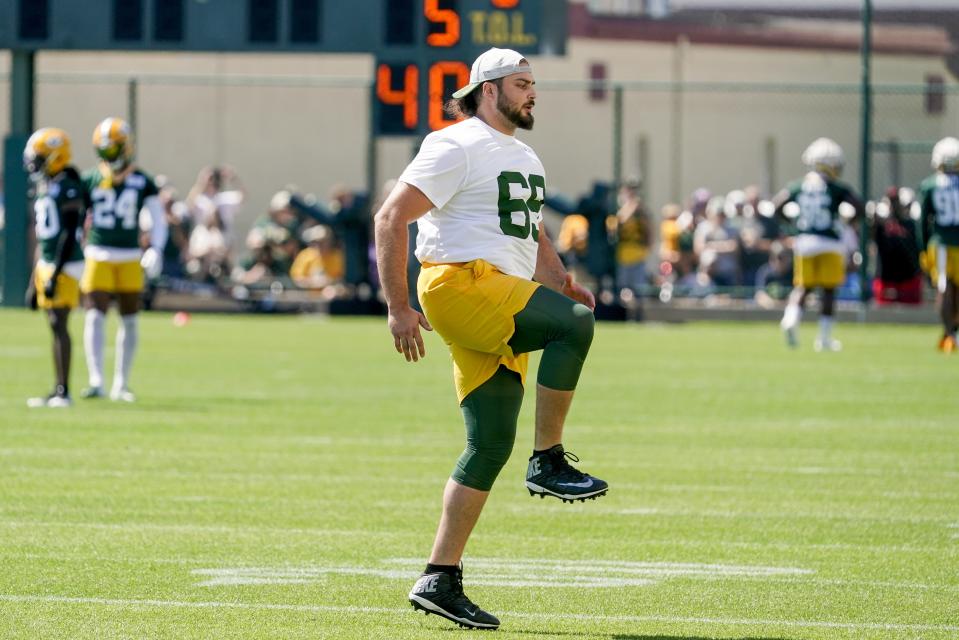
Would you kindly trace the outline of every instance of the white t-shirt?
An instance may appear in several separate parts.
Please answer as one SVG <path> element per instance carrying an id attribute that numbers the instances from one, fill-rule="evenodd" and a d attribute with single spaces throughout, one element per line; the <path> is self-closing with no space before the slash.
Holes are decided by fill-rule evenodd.
<path id="1" fill-rule="evenodd" d="M 415 255 L 421 262 L 452 263 L 483 259 L 507 274 L 532 279 L 536 264 L 539 228 L 542 220 L 541 208 L 545 197 L 545 173 L 542 163 L 530 147 L 513 136 L 501 133 L 474 117 L 428 135 L 415 158 L 398 179 L 418 188 L 435 206 L 419 220 Z"/>

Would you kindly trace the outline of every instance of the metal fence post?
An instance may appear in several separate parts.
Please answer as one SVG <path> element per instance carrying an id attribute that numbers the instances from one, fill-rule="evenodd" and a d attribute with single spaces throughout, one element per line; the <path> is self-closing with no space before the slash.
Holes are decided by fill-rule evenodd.
<path id="1" fill-rule="evenodd" d="M 872 109 L 871 64 L 871 46 L 872 0 L 863 0 L 862 17 L 861 76 L 861 174 L 860 178 L 861 196 L 864 202 L 869 201 L 871 189 L 871 139 Z M 869 222 L 864 214 L 860 226 L 860 243 L 861 263 L 859 269 L 862 308 L 864 312 L 871 290 L 868 275 Z"/>
<path id="2" fill-rule="evenodd" d="M 22 163 L 24 146 L 34 127 L 34 103 L 35 59 L 33 51 L 17 50 L 11 52 L 10 113 L 10 133 L 4 140 L 3 148 L 4 158 L 5 228 L 3 232 L 0 253 L 2 264 L 2 305 L 8 307 L 23 306 L 25 293 L 30 271 L 30 258 L 27 245 L 27 176 Z"/>
<path id="3" fill-rule="evenodd" d="M 613 152 L 612 164 L 614 185 L 617 189 L 623 182 L 623 139 L 624 133 L 623 110 L 623 87 L 620 83 L 613 87 L 613 138 L 612 142 Z"/>
<path id="4" fill-rule="evenodd" d="M 137 78 L 130 78 L 127 85 L 127 119 L 134 136 L 136 136 L 137 130 L 138 93 L 138 88 L 139 84 Z"/>

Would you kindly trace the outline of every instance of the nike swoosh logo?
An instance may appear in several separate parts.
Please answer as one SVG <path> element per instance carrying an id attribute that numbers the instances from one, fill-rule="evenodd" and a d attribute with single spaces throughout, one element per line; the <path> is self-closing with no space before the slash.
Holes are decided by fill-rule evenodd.
<path id="1" fill-rule="evenodd" d="M 556 483 L 562 486 L 583 488 L 587 488 L 592 487 L 594 483 L 592 478 L 586 481 L 579 483 Z"/>
<path id="2" fill-rule="evenodd" d="M 465 612 L 469 615 L 474 617 L 478 609 L 473 609 L 475 610 L 471 611 L 467 608 L 464 607 Z"/>

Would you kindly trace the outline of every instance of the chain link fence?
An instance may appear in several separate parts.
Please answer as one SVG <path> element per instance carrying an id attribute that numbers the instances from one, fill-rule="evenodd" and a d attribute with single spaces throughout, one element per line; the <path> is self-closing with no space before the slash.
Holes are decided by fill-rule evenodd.
<path id="1" fill-rule="evenodd" d="M 691 193 L 703 187 L 716 196 L 753 186 L 765 198 L 805 172 L 798 157 L 812 139 L 830 136 L 844 147 L 847 163 L 843 179 L 857 190 L 860 183 L 861 88 L 858 84 L 607 82 L 563 82 L 539 79 L 535 130 L 520 135 L 537 151 L 546 166 L 550 193 L 569 202 L 568 214 L 599 186 L 636 179 L 652 221 L 652 234 L 658 241 L 661 212 L 671 204 L 688 207 Z M 255 218 L 264 213 L 272 194 L 290 184 L 323 198 L 338 183 L 360 192 L 399 174 L 419 141 L 406 138 L 370 142 L 370 79 L 365 77 L 145 74 L 132 77 L 120 74 L 40 73 L 36 81 L 37 126 L 60 125 L 73 135 L 77 164 L 88 167 L 95 160 L 87 138 L 95 123 L 108 114 L 124 116 L 136 122 L 140 162 L 149 170 L 166 175 L 184 196 L 202 166 L 231 163 L 242 178 L 249 195 L 233 238 L 236 257 L 244 251 L 243 237 Z M 873 142 L 869 199 L 879 199 L 890 185 L 914 187 L 931 171 L 928 156 L 936 140 L 959 132 L 959 87 L 950 84 L 874 85 Z M 4 133 L 9 119 L 9 77 L 0 74 L 0 133 Z M 657 273 L 658 250 L 654 243 L 648 273 Z M 615 213 L 615 198 L 607 199 L 605 215 Z"/>

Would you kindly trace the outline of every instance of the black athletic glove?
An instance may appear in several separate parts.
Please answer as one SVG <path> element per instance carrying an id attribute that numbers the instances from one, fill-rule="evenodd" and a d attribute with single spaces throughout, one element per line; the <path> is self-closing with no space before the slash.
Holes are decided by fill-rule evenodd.
<path id="1" fill-rule="evenodd" d="M 47 299 L 51 300 L 55 297 L 56 283 L 57 279 L 56 274 L 45 283 L 44 288 L 44 294 Z"/>

